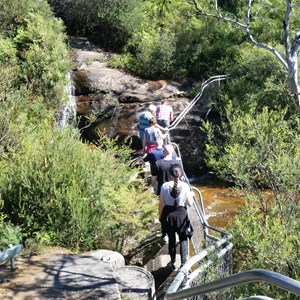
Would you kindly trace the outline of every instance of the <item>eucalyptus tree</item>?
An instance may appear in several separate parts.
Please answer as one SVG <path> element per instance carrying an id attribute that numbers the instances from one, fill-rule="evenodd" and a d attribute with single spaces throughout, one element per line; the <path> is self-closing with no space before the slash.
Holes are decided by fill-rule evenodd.
<path id="1" fill-rule="evenodd" d="M 198 18 L 205 17 L 214 18 L 229 23 L 245 32 L 248 38 L 253 45 L 271 52 L 276 58 L 287 72 L 287 77 L 290 89 L 290 93 L 296 106 L 300 109 L 300 90 L 298 72 L 298 54 L 300 42 L 300 24 L 297 18 L 297 12 L 299 12 L 299 3 L 290 0 L 286 0 L 285 4 L 281 1 L 261 1 L 257 2 L 252 0 L 248 0 L 244 3 L 238 0 L 225 1 L 215 0 L 206 1 L 200 0 L 178 0 L 187 3 L 193 6 Z M 278 38 L 283 47 L 281 48 L 279 44 L 275 45 L 271 40 L 261 41 L 263 27 L 268 27 L 267 23 L 274 18 L 278 20 L 276 24 L 278 27 L 279 21 L 282 25 L 281 32 Z M 158 4 L 164 9 L 169 8 L 167 7 L 177 0 L 158 0 Z"/>

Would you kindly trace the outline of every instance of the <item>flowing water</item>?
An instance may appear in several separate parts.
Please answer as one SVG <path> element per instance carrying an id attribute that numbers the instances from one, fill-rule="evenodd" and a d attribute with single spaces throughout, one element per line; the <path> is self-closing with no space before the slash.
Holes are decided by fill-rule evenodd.
<path id="1" fill-rule="evenodd" d="M 200 190 L 202 195 L 206 215 L 208 218 L 208 223 L 212 226 L 218 228 L 226 228 L 228 224 L 234 217 L 236 213 L 244 203 L 243 195 L 240 194 L 232 189 L 228 187 L 221 186 L 216 184 L 206 184 L 192 183 L 192 185 Z"/>
<path id="2" fill-rule="evenodd" d="M 68 83 L 66 87 L 66 91 L 68 95 L 69 99 L 68 103 L 65 104 L 60 110 L 57 115 L 57 119 L 56 121 L 57 125 L 58 125 L 64 129 L 71 125 L 75 120 L 76 112 L 75 90 L 75 87 L 72 78 L 70 74 L 68 74 L 67 77 Z"/>

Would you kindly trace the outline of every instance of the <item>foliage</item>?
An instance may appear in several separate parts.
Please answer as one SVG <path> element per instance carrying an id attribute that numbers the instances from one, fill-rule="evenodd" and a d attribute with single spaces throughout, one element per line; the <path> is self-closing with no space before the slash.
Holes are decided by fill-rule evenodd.
<path id="1" fill-rule="evenodd" d="M 72 132 L 63 132 L 54 126 L 54 114 L 67 99 L 65 89 L 67 81 L 66 74 L 70 67 L 70 63 L 62 21 L 54 18 L 46 1 L 26 0 L 19 5 L 13 0 L 9 11 L 9 1 L 2 1 L 0 7 L 8 14 L 1 25 L 0 46 L 0 70 L 2 74 L 0 81 L 0 134 L 1 196 L 4 203 L 0 216 L 0 225 L 4 243 L 8 242 L 7 238 L 19 238 L 19 229 L 11 224 L 19 225 L 26 241 L 34 240 L 40 244 L 61 245 L 79 250 L 106 248 L 124 251 L 129 238 L 139 239 L 148 229 L 148 223 L 153 217 L 154 206 L 143 183 L 133 179 L 136 171 L 128 167 L 129 163 L 129 149 L 116 146 L 116 142 L 104 138 L 99 141 L 100 147 L 96 148 L 82 144 L 78 137 Z M 7 216 L 8 221 L 2 222 L 2 216 Z"/>
<path id="2" fill-rule="evenodd" d="M 101 45 L 104 49 L 119 52 L 126 44 L 131 35 L 135 32 L 135 30 L 140 28 L 139 25 L 143 16 L 139 12 L 139 8 L 142 4 L 142 1 L 136 0 L 114 0 L 110 1 L 102 0 L 93 0 L 89 1 L 81 0 L 77 0 L 66 3 L 60 0 L 50 0 L 49 2 L 54 8 L 58 15 L 64 19 L 70 33 L 83 34 L 87 35 L 92 38 L 93 41 Z"/>
<path id="3" fill-rule="evenodd" d="M 259 197 L 251 197 L 228 229 L 233 234 L 234 252 L 234 272 L 240 272 L 252 269 L 267 269 L 275 271 L 300 281 L 299 267 L 300 267 L 299 253 L 300 249 L 299 240 L 299 224 L 298 220 L 299 210 L 299 199 L 293 199 L 294 203 L 291 201 L 285 202 L 283 198 L 284 210 L 289 211 L 289 214 L 283 218 L 278 212 L 278 206 L 274 203 L 269 203 L 268 210 L 263 212 L 261 202 L 266 203 L 266 195 Z M 267 295 L 275 299 L 299 299 L 294 295 L 286 293 L 275 287 L 262 284 L 258 285 L 246 285 L 237 289 L 240 296 L 244 297 L 256 294 Z"/>
<path id="4" fill-rule="evenodd" d="M 0 78 L 0 160 L 3 160 L 3 154 L 17 149 L 20 142 L 23 138 L 23 131 L 26 120 L 26 111 L 28 107 L 27 105 L 29 96 L 27 90 L 23 87 L 19 89 L 16 89 L 15 84 L 15 79 L 19 72 L 18 66 L 13 64 L 13 59 L 11 65 L 5 62 L 0 63 L 0 71 L 2 75 Z M 2 46 L 0 42 L 0 48 Z"/>
<path id="5" fill-rule="evenodd" d="M 6 17 L 9 24 L 3 23 L 0 38 L 0 70 L 2 75 L 0 79 L 0 141 L 0 159 L 4 159 L 4 155 L 18 150 L 19 146 L 32 126 L 53 119 L 52 110 L 58 110 L 66 99 L 65 87 L 67 80 L 65 75 L 70 65 L 70 61 L 68 57 L 68 49 L 65 44 L 62 22 L 54 18 L 47 2 L 43 1 L 32 1 L 28 0 L 21 3 L 14 1 L 1 1 L 1 8 L 7 13 Z M 18 9 L 22 7 L 22 13 Z"/>
<path id="6" fill-rule="evenodd" d="M 230 75 L 225 84 L 225 91 L 229 99 L 232 99 L 232 104 L 235 109 L 239 109 L 246 112 L 253 111 L 261 111 L 263 107 L 267 107 L 280 110 L 287 105 L 289 98 L 285 71 L 272 54 L 264 50 L 251 46 L 246 46 L 238 50 L 239 56 L 236 56 L 236 64 L 230 68 Z"/>
<path id="7" fill-rule="evenodd" d="M 3 160 L 5 155 L 17 151 L 25 137 L 25 133 L 30 131 L 36 126 L 53 119 L 52 110 L 57 111 L 67 99 L 65 89 L 67 81 L 66 74 L 70 66 L 70 61 L 68 57 L 68 49 L 65 42 L 64 28 L 62 22 L 54 18 L 51 10 L 46 1 L 25 0 L 21 2 L 13 0 L 1 2 L 1 13 L 5 14 L 1 26 L 2 30 L 0 36 L 0 69 L 1 73 L 0 84 L 0 159 Z"/>
<path id="8" fill-rule="evenodd" d="M 68 56 L 68 50 L 65 44 L 65 36 L 63 32 L 63 26 L 62 22 L 54 18 L 46 19 L 44 16 L 32 14 L 25 21 L 26 25 L 23 27 L 19 27 L 16 35 L 14 39 L 17 48 L 20 52 L 20 57 L 23 62 L 21 68 L 20 82 L 25 84 L 31 93 L 33 98 L 43 97 L 49 108 L 54 108 L 58 109 L 62 104 L 62 99 L 65 92 L 64 87 L 67 82 L 65 75 L 70 67 L 70 62 Z"/>
<path id="9" fill-rule="evenodd" d="M 295 116 L 293 119 L 285 120 L 286 111 L 276 112 L 264 108 L 261 113 L 257 113 L 253 115 L 238 110 L 234 110 L 228 105 L 227 113 L 228 123 L 223 123 L 222 131 L 208 125 L 208 143 L 206 149 L 206 160 L 209 165 L 224 178 L 232 180 L 240 186 L 254 189 L 273 186 L 281 190 L 292 188 L 297 189 L 297 185 L 294 187 L 295 181 L 291 178 L 300 178 L 299 170 L 300 154 L 297 144 L 299 143 L 299 119 Z M 213 138 L 217 132 L 223 135 L 223 145 L 220 145 L 220 139 L 216 140 Z"/>
<path id="10" fill-rule="evenodd" d="M 15 226 L 10 222 L 4 222 L 7 217 L 4 213 L 0 211 L 0 251 L 9 248 L 9 245 L 15 245 L 19 244 L 22 240 L 22 236 L 20 227 L 16 226 Z M 2 208 L 4 203 L 1 199 L 0 206 L 0 208 Z"/>
<path id="11" fill-rule="evenodd" d="M 112 68 L 121 69 L 125 67 L 129 63 L 132 58 L 132 56 L 127 54 L 119 54 L 121 55 L 117 55 L 110 58 L 108 62 L 108 66 Z"/>
<path id="12" fill-rule="evenodd" d="M 168 10 L 162 10 L 161 6 L 156 6 L 151 2 L 146 2 L 145 7 L 146 12 L 142 29 L 139 33 L 132 36 L 126 49 L 131 52 L 134 56 L 127 68 L 133 72 L 147 77 L 183 78 L 191 78 L 201 79 L 211 75 L 212 69 L 214 73 L 223 73 L 227 66 L 234 61 L 235 52 L 233 46 L 235 42 L 239 41 L 239 35 L 233 35 L 232 31 L 228 25 L 220 27 L 215 20 L 211 20 L 199 21 L 196 17 L 193 10 L 187 3 L 175 1 L 169 4 Z"/>
<path id="13" fill-rule="evenodd" d="M 28 97 L 32 101 L 43 102 L 46 110 L 53 109 L 59 109 L 66 100 L 65 90 L 65 86 L 67 82 L 66 74 L 70 67 L 70 62 L 68 49 L 65 43 L 66 38 L 62 21 L 55 18 L 54 17 L 50 8 L 46 1 L 42 1 L 26 0 L 21 3 L 14 1 L 1 1 L 2 12 L 6 12 L 5 20 L 2 24 L 2 31 L 0 37 L 0 67 L 4 68 L 5 77 L 2 81 L 6 87 L 5 81 L 9 80 L 9 85 L 12 89 L 25 91 L 24 100 Z"/>
<path id="14" fill-rule="evenodd" d="M 2 0 L 0 3 L 0 16 L 1 22 L 0 26 L 2 34 L 4 30 L 9 37 L 9 35 L 14 33 L 19 25 L 21 25 L 23 21 L 23 17 L 26 16 L 26 15 L 28 11 L 28 7 L 32 6 L 35 1 L 29 0 L 20 1 L 16 0 Z"/>
<path id="15" fill-rule="evenodd" d="M 137 74 L 141 74 L 143 76 L 147 78 L 154 78 L 171 77 L 171 75 L 174 70 L 173 54 L 175 50 L 175 41 L 172 33 L 168 31 L 169 32 L 152 33 L 144 32 L 140 37 L 140 41 L 136 44 L 138 45 L 135 50 L 136 51 L 134 60 L 129 60 L 129 64 L 126 65 L 127 69 Z"/>
<path id="16" fill-rule="evenodd" d="M 76 137 L 72 137 L 58 129 L 53 131 L 41 127 L 28 134 L 22 143 L 20 151 L 12 156 L 11 160 L 1 163 L 2 172 L 0 177 L 2 198 L 5 202 L 5 211 L 13 222 L 22 226 L 23 233 L 27 238 L 35 236 L 38 240 L 44 240 L 54 245 L 59 245 L 78 250 L 85 250 L 105 248 L 123 251 L 129 237 L 139 237 L 147 231 L 149 221 L 152 220 L 154 207 L 149 194 L 142 183 L 137 184 L 131 179 L 135 171 L 128 167 L 128 150 L 124 148 L 118 148 L 114 143 L 102 140 L 103 147 L 100 149 L 82 144 Z M 114 238 L 108 240 L 108 236 Z"/>
<path id="17" fill-rule="evenodd" d="M 295 115 L 286 119 L 287 114 L 285 110 L 279 112 L 271 111 L 266 108 L 254 114 L 244 112 L 228 107 L 227 112 L 228 119 L 221 130 L 214 131 L 213 127 L 207 124 L 208 138 L 206 157 L 207 162 L 215 171 L 223 177 L 234 182 L 238 188 L 242 188 L 247 196 L 247 202 L 241 213 L 237 215 L 228 230 L 233 234 L 234 238 L 233 242 L 235 247 L 235 271 L 238 272 L 255 268 L 270 269 L 299 280 L 299 228 L 298 216 L 299 212 L 300 170 L 299 132 L 300 128 L 299 117 Z M 291 296 L 283 295 L 275 289 L 271 289 L 261 286 L 252 286 L 239 289 L 244 296 L 258 293 L 267 295 L 270 291 L 275 299 L 295 299 Z M 214 140 L 214 133 L 223 139 Z M 264 190 L 269 188 L 269 194 Z"/>
<path id="18" fill-rule="evenodd" d="M 22 237 L 21 228 L 18 226 L 13 225 L 11 222 L 0 222 L 0 236 L 1 234 L 0 243 L 0 250 L 4 250 L 9 248 L 9 245 L 13 245 L 14 246 L 20 244 L 22 241 Z"/>

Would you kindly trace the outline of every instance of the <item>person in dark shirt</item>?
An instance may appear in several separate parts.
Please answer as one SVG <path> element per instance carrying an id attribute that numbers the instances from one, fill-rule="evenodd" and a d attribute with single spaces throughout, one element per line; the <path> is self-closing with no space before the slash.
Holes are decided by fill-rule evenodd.
<path id="1" fill-rule="evenodd" d="M 170 169 L 171 165 L 176 164 L 180 164 L 180 159 L 177 159 L 174 155 L 174 150 L 173 146 L 169 144 L 164 146 L 164 158 L 157 161 L 156 162 L 156 166 L 153 170 L 154 172 L 153 177 L 154 175 L 157 182 L 157 194 L 159 197 L 160 193 L 162 184 L 171 180 Z"/>

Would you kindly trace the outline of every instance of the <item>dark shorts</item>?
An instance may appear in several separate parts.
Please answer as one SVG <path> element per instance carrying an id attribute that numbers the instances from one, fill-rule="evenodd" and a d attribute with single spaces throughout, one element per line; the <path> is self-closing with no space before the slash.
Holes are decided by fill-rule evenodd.
<path id="1" fill-rule="evenodd" d="M 161 126 L 165 128 L 168 128 L 170 126 L 170 122 L 167 120 L 159 119 L 161 120 L 157 120 L 157 123 Z"/>

